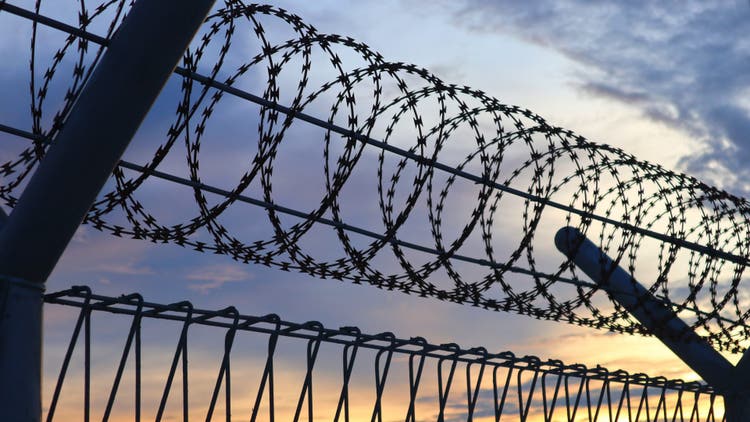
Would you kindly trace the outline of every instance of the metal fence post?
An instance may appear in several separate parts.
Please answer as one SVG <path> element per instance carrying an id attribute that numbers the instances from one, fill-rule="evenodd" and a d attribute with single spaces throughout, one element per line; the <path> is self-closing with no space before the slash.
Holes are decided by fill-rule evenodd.
<path id="1" fill-rule="evenodd" d="M 613 260 L 574 227 L 564 227 L 558 231 L 555 237 L 556 247 L 590 278 L 600 286 L 612 299 L 620 304 L 634 317 L 712 387 L 724 397 L 726 422 L 744 422 L 750 420 L 750 394 L 746 391 L 747 379 L 741 376 L 744 358 L 737 369 L 674 313 L 673 310 L 657 299 L 625 270 L 615 264 Z"/>
<path id="2" fill-rule="evenodd" d="M 41 398 L 42 294 L 44 283 L 142 121 L 216 0 L 137 0 L 112 38 L 104 55 L 81 94 L 64 125 L 0 231 L 0 411 L 4 421 L 39 421 L 41 417 Z"/>

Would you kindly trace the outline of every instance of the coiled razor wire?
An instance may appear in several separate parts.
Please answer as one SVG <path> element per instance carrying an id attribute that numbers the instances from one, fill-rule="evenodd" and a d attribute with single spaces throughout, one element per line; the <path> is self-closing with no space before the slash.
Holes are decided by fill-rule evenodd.
<path id="1" fill-rule="evenodd" d="M 195 308 L 190 302 L 162 304 L 147 302 L 138 294 L 110 297 L 93 294 L 88 287 L 79 287 L 46 295 L 45 300 L 72 329 L 67 349 L 60 362 L 57 383 L 48 387 L 50 399 L 46 421 L 88 419 L 91 414 L 103 414 L 102 420 L 151 417 L 155 420 L 178 419 L 245 418 L 249 420 L 406 420 L 474 420 L 478 418 L 522 422 L 534 420 L 597 421 L 723 421 L 723 398 L 704 384 L 611 370 L 598 366 L 594 368 L 505 352 L 493 353 L 482 347 L 465 349 L 454 343 L 435 345 L 420 337 L 401 339 L 392 333 L 366 334 L 355 327 L 327 328 L 315 320 L 301 324 L 284 321 L 278 315 L 248 316 L 231 307 L 214 311 Z M 152 348 L 164 349 L 175 350 L 160 360 L 148 357 Z M 95 377 L 90 376 L 94 368 L 116 368 L 111 375 L 100 369 Z M 56 333 L 68 335 L 57 326 Z M 104 334 L 108 342 L 97 341 Z"/>
<path id="2" fill-rule="evenodd" d="M 148 153 L 120 163 L 109 186 L 84 220 L 89 226 L 121 236 L 172 244 L 268 266 L 454 302 L 620 332 L 648 334 L 622 307 L 610 301 L 597 285 L 579 276 L 571 261 L 553 250 L 553 234 L 560 226 L 576 226 L 718 349 L 739 352 L 746 348 L 748 301 L 740 286 L 749 257 L 750 214 L 747 201 L 683 175 L 640 160 L 614 147 L 590 142 L 568 130 L 555 127 L 528 110 L 503 104 L 479 90 L 446 83 L 426 70 L 410 64 L 389 62 L 365 45 L 347 37 L 321 33 L 294 14 L 275 7 L 228 0 L 210 16 L 176 71 L 176 86 L 168 86 L 163 98 L 174 99 L 175 115 L 160 144 L 147 142 Z M 0 1 L 0 9 L 28 19 L 32 29 L 30 70 L 31 125 L 10 124 L 0 126 L 7 134 L 32 140 L 34 144 L 1 165 L 0 197 L 12 208 L 27 178 L 60 128 L 129 3 L 107 0 L 94 8 L 80 0 L 77 23 L 67 23 L 44 15 L 40 0 L 31 11 Z M 230 141 L 219 130 L 250 123 L 258 130 L 242 132 L 242 144 L 245 167 L 234 182 L 214 181 L 217 164 L 201 166 L 201 159 L 216 160 L 204 151 Z M 144 198 L 160 182 L 170 182 L 172 195 L 181 192 L 174 184 L 189 187 L 182 206 L 151 205 Z M 40 58 L 39 28 L 68 34 L 50 61 Z M 314 165 L 321 169 L 316 179 L 303 172 Z M 61 93 L 57 101 L 48 101 L 51 90 Z M 175 217 L 175 207 L 192 215 Z"/>

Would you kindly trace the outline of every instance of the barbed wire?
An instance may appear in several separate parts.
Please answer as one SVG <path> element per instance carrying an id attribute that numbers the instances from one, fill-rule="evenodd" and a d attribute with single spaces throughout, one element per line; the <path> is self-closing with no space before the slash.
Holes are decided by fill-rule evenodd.
<path id="1" fill-rule="evenodd" d="M 621 306 L 610 301 L 597 285 L 580 278 L 571 261 L 553 250 L 554 231 L 563 226 L 576 226 L 718 349 L 740 352 L 747 346 L 749 305 L 740 287 L 748 260 L 749 209 L 746 201 L 686 176 L 637 159 L 615 147 L 592 143 L 568 130 L 555 127 L 529 110 L 504 104 L 481 91 L 447 83 L 426 70 L 410 64 L 390 62 L 364 44 L 347 37 L 321 33 L 294 14 L 275 7 L 228 0 L 210 16 L 175 73 L 181 87 L 164 94 L 178 105 L 163 142 L 136 160 L 123 161 L 114 172 L 111 188 L 95 203 L 85 220 L 91 227 L 121 236 L 179 245 L 200 251 L 227 255 L 241 262 L 254 263 L 454 302 L 620 332 L 648 334 Z M 2 9 L 31 20 L 32 31 L 30 70 L 31 128 L 2 124 L 1 131 L 32 140 L 34 144 L 0 166 L 0 198 L 12 208 L 25 181 L 51 142 L 127 8 L 127 1 L 106 1 L 91 10 L 81 1 L 77 25 L 68 25 L 40 14 L 40 0 L 33 12 L 0 3 Z M 216 180 L 201 162 L 219 142 L 227 109 L 235 113 L 234 125 L 255 124 L 258 132 L 242 134 L 245 167 L 235 182 Z M 190 187 L 183 209 L 195 210 L 192 216 L 176 218 L 173 210 L 143 200 L 155 179 Z M 67 32 L 68 36 L 49 62 L 40 62 L 36 32 L 39 24 Z M 240 204 L 259 205 L 272 232 L 261 234 L 236 223 Z M 298 175 L 315 164 L 322 168 L 316 180 Z M 64 93 L 57 103 L 46 100 L 53 89 Z M 69 64 L 73 77 L 61 78 L 60 67 Z M 297 198 L 318 193 L 311 206 Z M 89 31 L 92 23 L 105 30 L 103 37 Z M 179 166 L 173 158 L 181 152 L 186 160 Z M 317 160 L 309 152 L 321 147 Z"/>

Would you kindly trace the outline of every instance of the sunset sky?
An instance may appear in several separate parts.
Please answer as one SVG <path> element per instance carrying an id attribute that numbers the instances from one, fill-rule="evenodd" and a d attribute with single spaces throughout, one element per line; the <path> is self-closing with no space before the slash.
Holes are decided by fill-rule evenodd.
<path id="1" fill-rule="evenodd" d="M 461 0 L 418 1 L 398 0 L 345 2 L 334 0 L 308 2 L 284 0 L 272 3 L 298 15 L 321 32 L 350 36 L 381 53 L 388 61 L 413 63 L 427 69 L 446 81 L 483 90 L 500 101 L 530 109 L 554 125 L 570 129 L 592 141 L 616 146 L 642 159 L 685 173 L 744 197 L 750 192 L 750 72 L 750 5 L 747 1 L 705 2 L 626 2 L 596 3 L 580 0 L 536 2 Z M 620 335 L 416 297 L 263 267 L 238 263 L 226 257 L 198 253 L 176 246 L 112 237 L 84 225 L 74 238 L 47 284 L 47 291 L 56 291 L 74 284 L 88 284 L 96 293 L 111 295 L 139 292 L 149 301 L 165 303 L 188 299 L 201 308 L 216 309 L 232 304 L 245 314 L 276 313 L 291 321 L 317 320 L 330 327 L 354 325 L 369 333 L 392 331 L 399 337 L 423 336 L 433 343 L 455 342 L 465 347 L 483 346 L 492 351 L 507 350 L 562 361 L 693 380 L 697 377 L 655 339 Z M 0 55 L 13 58 L 13 64 L 0 67 L 0 84 L 21 98 L 0 100 L 3 118 L 0 123 L 26 125 L 29 119 L 16 109 L 28 110 L 27 81 L 28 47 L 5 40 L 0 43 Z M 152 136 L 148 127 L 129 153 L 136 156 Z M 151 120 L 171 119 L 172 106 L 153 110 Z M 27 40 L 28 25 L 19 24 L 12 36 Z M 0 14 L 0 33 L 7 33 L 5 23 L 21 19 Z M 319 147 L 312 152 L 311 167 L 321 168 Z M 241 114 L 225 117 L 228 125 L 241 123 Z M 58 344 L 49 344 L 47 354 L 59 352 Z M 152 197 L 169 201 L 170 195 Z M 55 322 L 50 320 L 48 330 L 54 330 Z M 734 362 L 740 356 L 726 355 Z M 20 0 L 10 3 L 29 6 Z"/>

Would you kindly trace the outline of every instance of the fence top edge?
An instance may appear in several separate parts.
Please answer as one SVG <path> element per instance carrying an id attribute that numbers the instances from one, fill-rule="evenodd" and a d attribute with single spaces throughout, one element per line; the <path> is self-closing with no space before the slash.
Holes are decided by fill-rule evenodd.
<path id="1" fill-rule="evenodd" d="M 257 316 L 241 314 L 233 307 L 216 310 L 196 309 L 188 300 L 167 304 L 162 304 L 145 301 L 139 294 L 122 295 L 118 297 L 98 295 L 85 286 L 74 286 L 69 289 L 46 294 L 44 298 L 46 303 L 80 308 L 82 312 L 106 312 L 123 315 L 128 315 L 141 319 L 159 319 L 177 321 L 190 325 L 202 325 L 240 331 L 248 331 L 280 336 L 319 341 L 435 359 L 440 362 L 453 361 L 470 365 L 477 364 L 491 366 L 496 371 L 503 368 L 520 373 L 529 371 L 549 375 L 580 379 L 583 383 L 597 382 L 605 384 L 617 383 L 648 388 L 683 391 L 713 395 L 717 394 L 709 385 L 695 381 L 687 381 L 619 370 L 610 370 L 600 365 L 591 368 L 581 364 L 566 364 L 559 360 L 544 360 L 535 356 L 518 356 L 511 351 L 489 352 L 483 347 L 464 348 L 454 343 L 435 345 L 420 337 L 402 339 L 389 332 L 374 334 L 363 333 L 356 327 L 346 326 L 336 329 L 327 328 L 318 322 L 295 323 L 283 320 L 276 314 Z"/>

